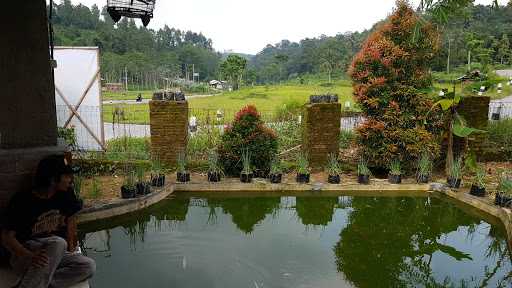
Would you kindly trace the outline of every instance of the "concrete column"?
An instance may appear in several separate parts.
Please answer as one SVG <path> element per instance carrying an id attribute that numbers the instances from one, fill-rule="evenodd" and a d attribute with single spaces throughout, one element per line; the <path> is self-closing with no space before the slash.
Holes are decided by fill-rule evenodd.
<path id="1" fill-rule="evenodd" d="M 56 115 L 54 87 L 51 74 L 49 50 L 46 4 L 44 0 L 13 1 L 15 7 L 2 9 L 0 19 L 0 28 L 2 39 L 0 58 L 1 67 L 0 72 L 0 79 L 2 79 L 2 98 L 0 106 L 0 148 L 8 149 L 56 145 Z"/>
<path id="2" fill-rule="evenodd" d="M 0 179 L 0 213 L 14 193 L 30 189 L 32 181 L 32 175 L 40 159 L 50 154 L 62 153 L 63 149 L 56 146 L 57 132 L 54 86 L 51 74 L 46 7 L 45 0 L 25 0 L 23 1 L 7 1 L 0 12 L 0 33 L 2 40 L 0 47 L 0 81 L 2 89 L 0 101 Z"/>

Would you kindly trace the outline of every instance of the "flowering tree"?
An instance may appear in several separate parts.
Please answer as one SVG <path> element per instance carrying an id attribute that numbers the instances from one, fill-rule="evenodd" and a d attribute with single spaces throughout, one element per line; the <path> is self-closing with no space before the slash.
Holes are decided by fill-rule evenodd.
<path id="1" fill-rule="evenodd" d="M 355 56 L 349 73 L 352 78 L 355 98 L 361 108 L 366 119 L 358 128 L 359 139 L 364 155 L 372 164 L 384 167 L 393 159 L 404 161 L 416 159 L 424 152 L 436 155 L 439 151 L 439 145 L 434 133 L 435 129 L 432 120 L 426 125 L 428 112 L 433 103 L 420 91 L 431 86 L 431 77 L 429 72 L 430 62 L 438 51 L 439 43 L 439 35 L 433 26 L 428 23 L 417 24 L 422 21 L 405 0 L 398 0 L 394 13 L 367 39 L 360 52 Z"/>

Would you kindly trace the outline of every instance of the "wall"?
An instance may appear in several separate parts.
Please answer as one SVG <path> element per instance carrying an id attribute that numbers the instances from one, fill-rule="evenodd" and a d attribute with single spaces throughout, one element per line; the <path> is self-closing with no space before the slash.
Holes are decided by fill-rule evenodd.
<path id="1" fill-rule="evenodd" d="M 303 150 L 308 156 L 311 168 L 320 169 L 324 167 L 330 153 L 337 153 L 339 149 L 338 145 L 340 132 L 341 104 L 339 103 L 322 103 L 318 104 L 306 104 L 304 108 L 303 131 Z"/>
<path id="2" fill-rule="evenodd" d="M 151 151 L 152 157 L 158 156 L 162 162 L 168 166 L 175 166 L 177 155 L 179 151 L 186 151 L 188 132 L 188 102 L 162 101 L 153 100 L 149 102 L 150 110 Z"/>

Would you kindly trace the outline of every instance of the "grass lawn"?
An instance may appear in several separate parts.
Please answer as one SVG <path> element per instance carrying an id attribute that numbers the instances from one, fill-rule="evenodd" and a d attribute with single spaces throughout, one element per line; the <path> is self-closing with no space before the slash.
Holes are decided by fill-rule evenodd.
<path id="1" fill-rule="evenodd" d="M 309 101 L 309 95 L 331 93 L 338 94 L 340 103 L 347 101 L 353 102 L 352 97 L 352 87 L 350 82 L 345 80 L 334 81 L 331 87 L 325 84 L 314 84 L 310 85 L 290 84 L 262 86 L 244 87 L 238 91 L 226 92 L 220 95 L 206 98 L 191 99 L 189 102 L 191 108 L 223 109 L 228 110 L 237 110 L 249 104 L 255 105 L 259 110 L 266 111 L 275 111 L 283 105 L 292 102 L 305 103 Z"/>

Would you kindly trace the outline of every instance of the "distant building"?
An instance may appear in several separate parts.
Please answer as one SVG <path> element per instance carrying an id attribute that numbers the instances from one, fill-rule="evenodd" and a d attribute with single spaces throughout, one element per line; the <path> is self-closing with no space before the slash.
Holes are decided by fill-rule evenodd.
<path id="1" fill-rule="evenodd" d="M 210 87 L 212 87 L 220 90 L 229 88 L 229 86 L 227 82 L 226 81 L 212 80 L 209 83 Z"/>

